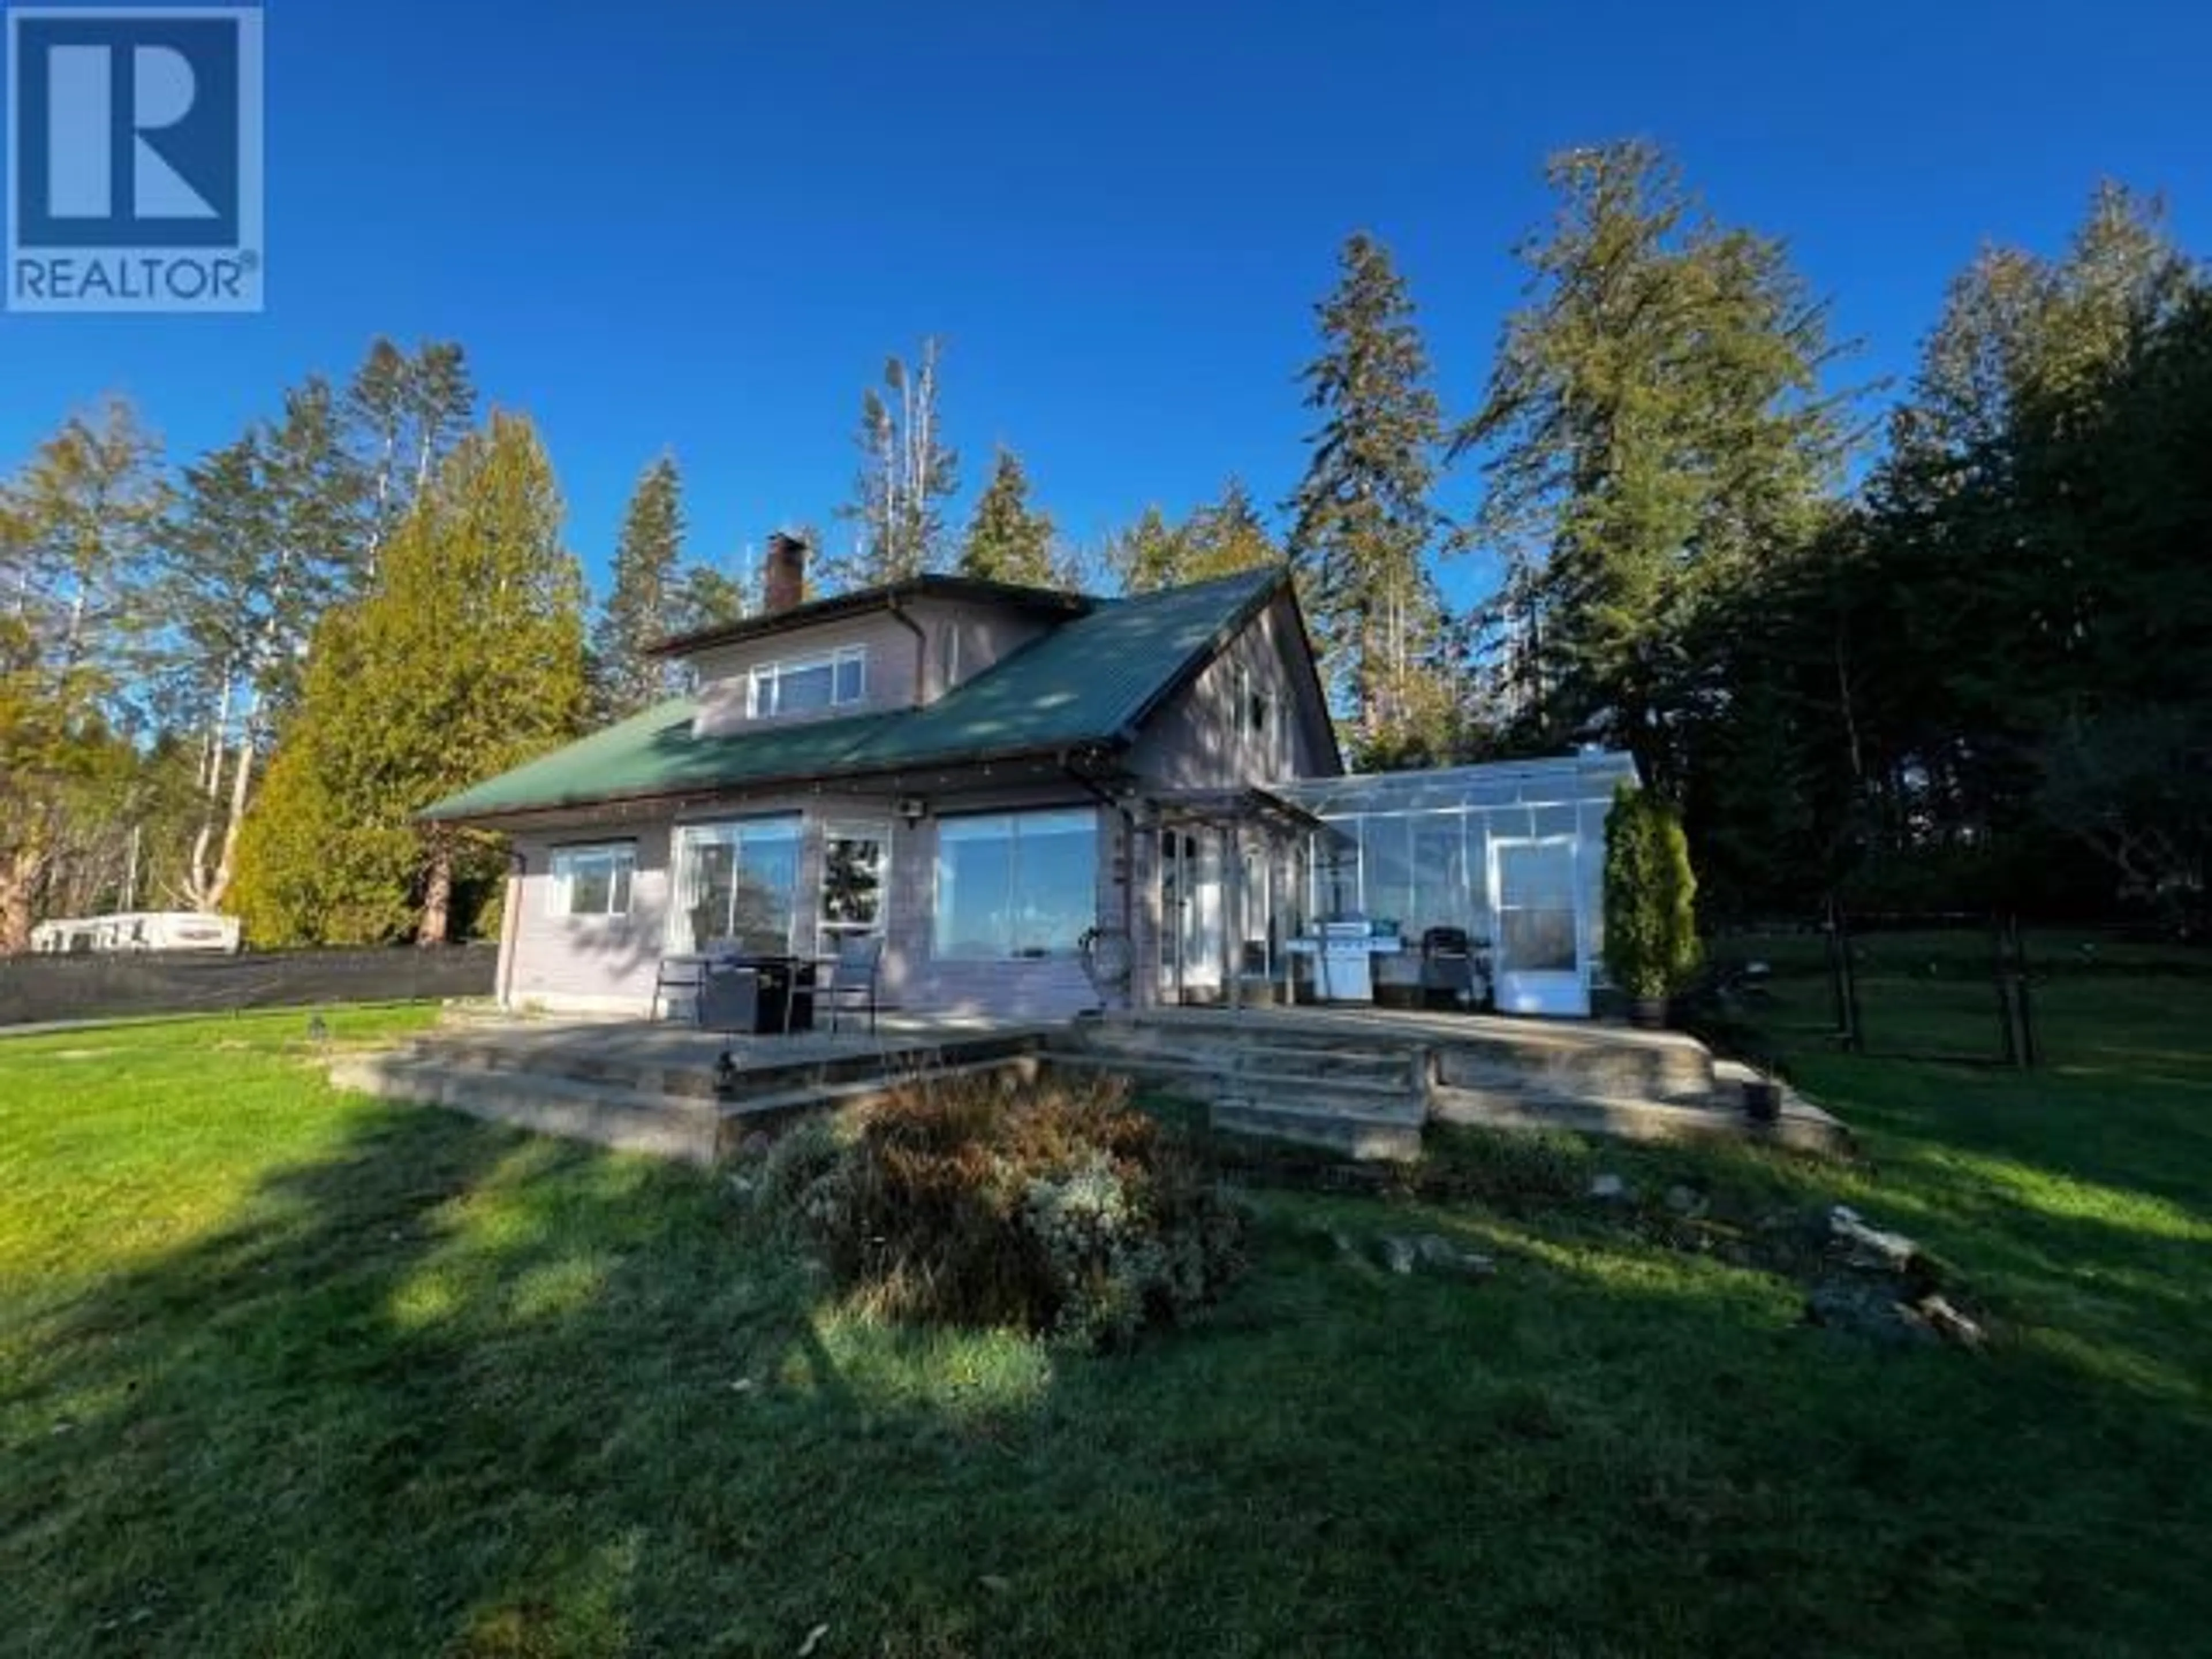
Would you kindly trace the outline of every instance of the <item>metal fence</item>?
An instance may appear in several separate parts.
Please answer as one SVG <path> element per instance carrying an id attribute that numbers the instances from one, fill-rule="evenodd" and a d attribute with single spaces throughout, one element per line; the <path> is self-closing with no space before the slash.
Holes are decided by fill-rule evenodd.
<path id="1" fill-rule="evenodd" d="M 1882 1057 L 2023 1068 L 2085 1061 L 2157 1032 L 2160 1043 L 2180 1040 L 2212 1057 L 2212 947 L 2129 924 L 2037 924 L 2006 914 L 1853 914 L 1832 905 L 1824 914 L 1727 932 L 1712 941 L 1705 1010 L 1717 1022 L 1790 1041 L 1823 1040 L 1849 1052 Z M 2190 1009 L 2202 1009 L 2203 1024 L 2193 1024 Z"/>
<path id="2" fill-rule="evenodd" d="M 0 1027 L 45 1022 L 356 1001 L 405 1000 L 492 994 L 496 969 L 497 947 L 489 943 L 444 947 L 250 952 L 235 955 L 145 952 L 0 957 Z"/>

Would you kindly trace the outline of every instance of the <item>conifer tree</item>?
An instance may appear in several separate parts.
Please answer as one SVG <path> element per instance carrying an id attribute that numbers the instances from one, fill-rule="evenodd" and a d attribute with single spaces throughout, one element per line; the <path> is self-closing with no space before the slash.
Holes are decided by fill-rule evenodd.
<path id="1" fill-rule="evenodd" d="M 975 579 L 1036 586 L 1059 586 L 1063 576 L 1054 558 L 1054 526 L 1050 517 L 1028 506 L 1028 477 L 1017 453 L 1003 446 L 998 451 L 991 479 L 978 501 L 963 544 L 957 568 L 960 574 Z"/>
<path id="2" fill-rule="evenodd" d="M 1318 307 L 1322 353 L 1302 372 L 1306 406 L 1321 415 L 1306 472 L 1293 497 L 1290 553 L 1322 641 L 1338 702 L 1357 738 L 1376 741 L 1408 715 L 1432 654 L 1442 610 L 1425 563 L 1439 521 L 1431 500 L 1441 419 L 1408 290 L 1383 246 L 1364 233 L 1351 236 L 1341 251 L 1338 286 Z"/>
<path id="3" fill-rule="evenodd" d="M 1845 434 L 1820 377 L 1832 356 L 1824 304 L 1810 297 L 1778 241 L 1715 223 L 1654 147 L 1633 142 L 1565 153 L 1547 171 L 1560 206 L 1551 232 L 1522 250 L 1531 274 L 1527 302 L 1507 320 L 1483 407 L 1454 433 L 1453 453 L 1480 454 L 1487 491 L 1471 538 L 1507 561 L 1522 623 L 1542 647 L 1534 683 L 1521 688 L 1547 721 L 1537 743 L 1591 734 L 1631 748 L 1650 781 L 1670 791 L 1680 782 L 1676 720 L 1696 693 L 1689 641 L 1703 611 L 1771 561 L 1807 545 L 1819 527 L 1839 479 Z"/>
<path id="4" fill-rule="evenodd" d="M 358 602 L 331 611 L 319 630 L 298 714 L 286 733 L 241 839 L 239 908 L 259 943 L 372 943 L 413 935 L 426 945 L 447 938 L 457 883 L 496 874 L 496 848 L 480 836 L 415 819 L 429 802 L 542 752 L 575 735 L 585 701 L 581 575 L 559 538 L 562 507 L 547 456 L 526 420 L 501 414 L 455 447 L 388 543 L 374 587 Z"/>
<path id="5" fill-rule="evenodd" d="M 613 563 L 612 587 L 592 633 L 592 714 L 600 720 L 615 720 L 641 711 L 682 690 L 681 667 L 648 654 L 649 647 L 687 625 L 688 587 L 681 566 L 684 525 L 679 472 L 672 457 L 662 455 L 642 472 L 625 511 Z"/>

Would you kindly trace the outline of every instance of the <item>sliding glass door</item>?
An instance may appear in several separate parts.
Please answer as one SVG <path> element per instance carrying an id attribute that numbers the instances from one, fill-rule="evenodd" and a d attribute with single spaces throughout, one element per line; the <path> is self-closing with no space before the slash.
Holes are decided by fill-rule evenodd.
<path id="1" fill-rule="evenodd" d="M 790 951 L 800 849 L 800 817 L 791 814 L 678 827 L 675 848 L 676 891 L 669 918 L 668 948 L 681 952 L 701 951 L 719 941 L 733 941 L 739 949 L 766 953 Z"/>

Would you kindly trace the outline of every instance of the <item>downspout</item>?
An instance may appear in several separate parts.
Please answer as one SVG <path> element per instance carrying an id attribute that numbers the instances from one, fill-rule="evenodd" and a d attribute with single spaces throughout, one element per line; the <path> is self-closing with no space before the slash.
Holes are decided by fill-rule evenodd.
<path id="1" fill-rule="evenodd" d="M 927 641 L 925 630 L 905 610 L 896 594 L 892 594 L 886 602 L 889 614 L 914 635 L 916 646 L 915 665 L 914 680 L 914 707 L 924 706 L 927 666 Z"/>
<path id="2" fill-rule="evenodd" d="M 1076 767 L 1071 754 L 1062 753 L 1059 764 L 1065 775 L 1103 805 L 1115 811 L 1122 822 L 1121 921 L 1121 930 L 1130 953 L 1129 979 L 1123 994 L 1129 1009 L 1135 1009 L 1138 969 L 1134 925 L 1134 908 L 1137 878 L 1138 833 L 1134 811 L 1122 800 L 1112 795 Z"/>

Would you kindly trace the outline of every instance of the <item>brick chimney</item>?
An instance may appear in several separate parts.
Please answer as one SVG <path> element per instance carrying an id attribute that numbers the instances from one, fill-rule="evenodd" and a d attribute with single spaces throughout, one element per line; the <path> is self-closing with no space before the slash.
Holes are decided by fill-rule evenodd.
<path id="1" fill-rule="evenodd" d="M 804 538 L 779 529 L 768 538 L 763 574 L 763 610 L 765 615 L 789 611 L 804 600 L 805 590 L 805 568 L 809 548 Z"/>

